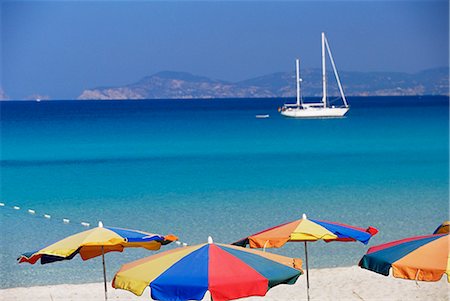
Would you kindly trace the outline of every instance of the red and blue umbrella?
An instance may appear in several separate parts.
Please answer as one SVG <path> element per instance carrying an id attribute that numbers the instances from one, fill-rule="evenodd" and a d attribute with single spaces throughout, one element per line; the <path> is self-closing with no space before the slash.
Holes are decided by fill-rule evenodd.
<path id="1" fill-rule="evenodd" d="M 128 290 L 140 296 L 148 285 L 151 290 L 151 297 L 155 300 L 172 300 L 176 301 L 189 300 L 200 300 L 204 298 L 205 293 L 209 291 L 214 301 L 223 301 L 252 296 L 264 296 L 270 288 L 280 284 L 294 284 L 301 273 L 301 260 L 249 249 L 245 249 L 230 245 L 216 244 L 210 243 L 171 250 L 123 265 L 116 274 L 113 281 L 113 287 Z"/>

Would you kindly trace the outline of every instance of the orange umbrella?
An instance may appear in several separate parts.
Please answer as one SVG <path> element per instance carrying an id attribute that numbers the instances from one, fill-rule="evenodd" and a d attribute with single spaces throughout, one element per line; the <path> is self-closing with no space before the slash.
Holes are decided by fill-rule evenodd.
<path id="1" fill-rule="evenodd" d="M 437 234 L 422 236 L 408 238 L 383 244 L 369 248 L 367 254 L 359 261 L 359 267 L 370 270 L 388 277 L 391 267 L 393 272 L 393 277 L 413 280 L 428 281 L 439 281 L 442 277 L 444 273 L 447 274 L 447 279 L 450 283 L 450 261 L 449 246 L 450 242 L 448 233 Z"/>
<path id="2" fill-rule="evenodd" d="M 442 223 L 433 233 L 434 234 L 438 234 L 449 233 L 449 231 L 450 221 L 446 221 Z"/>

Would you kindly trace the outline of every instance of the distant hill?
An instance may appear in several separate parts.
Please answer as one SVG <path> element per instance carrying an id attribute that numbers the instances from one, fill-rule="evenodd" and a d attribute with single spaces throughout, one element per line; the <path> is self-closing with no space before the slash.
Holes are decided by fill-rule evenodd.
<path id="1" fill-rule="evenodd" d="M 266 91 L 260 87 L 256 87 L 249 85 L 240 85 L 224 81 L 212 79 L 206 77 L 193 75 L 189 73 L 164 71 L 145 77 L 139 81 L 129 85 L 117 87 L 98 88 L 85 90 L 77 99 L 156 99 L 189 98 L 216 98 L 239 97 L 272 97 L 273 93 L 268 90 Z"/>
<path id="2" fill-rule="evenodd" d="M 102 87 L 84 90 L 78 98 L 82 100 L 95 99 L 168 99 L 211 98 L 290 97 L 295 96 L 295 72 L 279 72 L 238 82 L 229 82 L 183 72 L 176 72 L 164 71 L 146 77 L 135 83 L 123 86 L 113 87 Z M 339 72 L 346 96 L 425 95 L 449 95 L 449 67 L 430 69 L 414 74 L 395 72 Z M 302 92 L 304 96 L 318 96 L 322 94 L 321 69 L 307 69 L 302 71 Z M 333 74 L 329 72 L 327 76 L 329 82 L 328 89 L 330 95 L 339 95 Z"/>
<path id="3" fill-rule="evenodd" d="M 8 100 L 8 97 L 5 93 L 1 87 L 0 89 L 0 100 Z"/>

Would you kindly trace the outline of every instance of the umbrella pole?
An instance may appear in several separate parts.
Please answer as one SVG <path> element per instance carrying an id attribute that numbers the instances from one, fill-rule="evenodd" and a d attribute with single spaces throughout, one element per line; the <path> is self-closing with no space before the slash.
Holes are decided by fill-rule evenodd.
<path id="1" fill-rule="evenodd" d="M 102 254 L 103 273 L 104 283 L 105 300 L 106 301 L 107 301 L 107 287 L 106 274 L 105 261 L 104 252 L 104 248 L 105 247 L 101 246 Z"/>
<path id="2" fill-rule="evenodd" d="M 308 242 L 304 241 L 305 252 L 306 266 L 306 271 L 307 287 L 307 299 L 308 301 L 310 300 L 309 289 L 309 271 L 308 260 L 307 243 Z"/>

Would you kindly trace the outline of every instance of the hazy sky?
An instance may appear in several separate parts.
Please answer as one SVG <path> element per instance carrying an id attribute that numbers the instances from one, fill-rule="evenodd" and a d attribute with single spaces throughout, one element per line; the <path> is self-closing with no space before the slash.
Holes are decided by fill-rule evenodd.
<path id="1" fill-rule="evenodd" d="M 294 70 L 294 58 L 300 57 L 304 68 L 320 68 L 320 32 L 325 30 L 339 70 L 352 71 L 389 71 L 414 72 L 433 67 L 448 66 L 449 52 L 449 8 L 447 0 L 395 1 L 229 1 L 168 1 L 9 1 L 1 0 L 1 85 L 10 98 L 23 98 L 36 93 L 54 98 L 76 98 L 86 88 L 120 85 L 135 82 L 144 76 L 165 70 L 189 72 L 223 80 L 236 81 L 279 71 Z"/>

